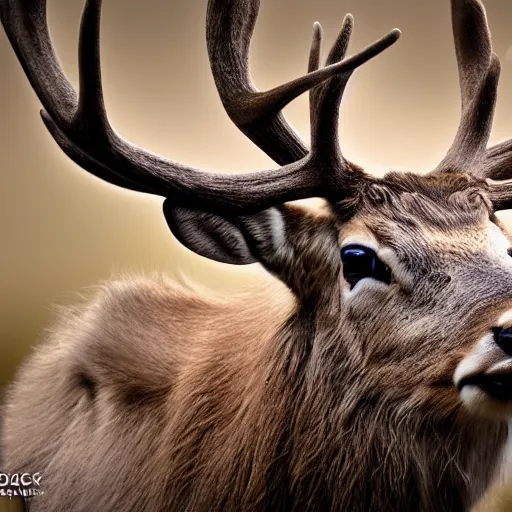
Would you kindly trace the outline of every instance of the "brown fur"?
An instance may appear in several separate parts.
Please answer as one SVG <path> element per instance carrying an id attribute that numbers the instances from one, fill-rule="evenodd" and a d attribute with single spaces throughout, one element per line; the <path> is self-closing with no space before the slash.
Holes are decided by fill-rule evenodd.
<path id="1" fill-rule="evenodd" d="M 115 281 L 104 286 L 90 303 L 66 315 L 23 366 L 9 392 L 4 439 L 7 470 L 42 471 L 45 494 L 33 500 L 33 510 L 46 512 L 103 510 L 172 511 L 317 511 L 338 510 L 421 511 L 466 510 L 482 495 L 498 468 L 507 426 L 502 420 L 474 417 L 465 410 L 451 381 L 457 364 L 512 303 L 512 270 L 487 242 L 492 228 L 485 189 L 461 176 L 427 177 L 391 174 L 364 192 L 356 205 L 332 205 L 333 215 L 308 214 L 292 204 L 282 208 L 289 236 L 279 251 L 259 243 L 259 260 L 294 291 L 294 296 L 276 281 L 253 293 L 223 299 L 160 280 Z M 393 256 L 393 270 L 399 280 L 386 287 L 366 287 L 346 301 L 338 245 L 346 236 L 363 231 L 386 244 Z"/>

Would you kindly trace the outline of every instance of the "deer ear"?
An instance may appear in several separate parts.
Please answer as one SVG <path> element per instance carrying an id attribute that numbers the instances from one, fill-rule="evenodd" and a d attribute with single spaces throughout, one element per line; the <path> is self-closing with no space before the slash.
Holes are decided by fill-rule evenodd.
<path id="1" fill-rule="evenodd" d="M 317 285 L 319 272 L 332 272 L 333 277 L 339 274 L 339 261 L 336 226 L 331 215 L 324 216 L 310 215 L 297 205 L 282 204 L 253 214 L 234 216 L 217 215 L 197 209 L 177 206 L 170 200 L 165 200 L 163 206 L 164 215 L 171 232 L 186 247 L 197 254 L 215 261 L 237 265 L 260 263 L 269 272 L 289 287 L 292 292 L 300 297 L 311 296 L 318 290 Z M 311 272 L 304 272 L 304 265 L 311 266 Z"/>
<path id="2" fill-rule="evenodd" d="M 265 265 L 268 269 L 279 273 L 283 260 L 286 260 L 290 249 L 288 242 L 287 232 L 294 229 L 296 223 L 290 222 L 293 213 L 284 205 L 268 209 L 254 214 L 229 217 L 222 216 L 199 210 L 173 205 L 171 201 L 165 200 L 163 206 L 165 218 L 170 229 L 176 238 L 186 247 L 197 254 L 219 262 L 240 265 L 244 265 L 259 262 Z"/>
<path id="3" fill-rule="evenodd" d="M 241 230 L 231 220 L 208 212 L 174 205 L 169 200 L 165 200 L 163 206 L 164 216 L 171 231 L 178 241 L 190 250 L 199 255 L 219 262 L 237 265 L 256 264 L 257 260 L 252 254 Z"/>

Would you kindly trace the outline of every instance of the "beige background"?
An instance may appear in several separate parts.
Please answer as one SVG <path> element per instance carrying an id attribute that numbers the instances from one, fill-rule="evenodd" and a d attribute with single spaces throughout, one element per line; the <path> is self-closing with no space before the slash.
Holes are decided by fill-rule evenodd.
<path id="1" fill-rule="evenodd" d="M 0 385 L 10 380 L 17 365 L 38 339 L 51 318 L 51 304 L 71 301 L 77 291 L 117 273 L 162 270 L 174 276 L 178 269 L 216 288 L 238 289 L 263 273 L 258 266 L 234 267 L 209 262 L 185 250 L 170 236 L 161 214 L 161 199 L 113 188 L 82 171 L 58 150 L 39 118 L 39 105 L 2 31 L 0 35 L 0 113 L 0 172 Z M 413 1 L 409 0 L 263 0 L 252 49 L 251 66 L 256 85 L 265 90 L 305 72 L 313 21 L 322 22 L 328 44 L 332 42 L 346 12 L 353 12 L 357 24 L 350 52 L 356 51 L 396 26 L 403 30 L 402 39 L 383 55 L 357 72 L 349 85 L 342 108 L 342 146 L 347 156 L 377 174 L 392 168 L 424 172 L 434 167 L 444 154 L 456 130 L 459 113 L 459 96 L 448 0 Z M 275 164 L 240 134 L 222 110 L 209 70 L 204 37 L 205 0 L 105 0 L 102 30 L 104 79 L 107 105 L 113 125 L 129 140 L 177 160 L 215 171 L 255 171 Z M 495 48 L 503 63 L 498 109 L 492 140 L 497 141 L 512 135 L 512 1 L 486 0 Z M 77 32 L 82 0 L 54 0 L 49 2 L 51 29 L 60 58 L 72 81 L 76 83 Z M 307 95 L 285 109 L 290 121 L 302 135 L 309 136 Z"/>
<path id="2" fill-rule="evenodd" d="M 72 301 L 76 292 L 114 274 L 161 270 L 173 276 L 180 270 L 213 287 L 229 290 L 240 288 L 263 275 L 260 266 L 234 267 L 209 262 L 182 248 L 169 233 L 161 215 L 161 199 L 129 192 L 106 184 L 84 172 L 62 154 L 39 119 L 39 105 L 5 37 L 0 30 L 0 175 L 0 386 L 10 380 L 18 364 L 40 337 L 51 318 L 51 304 Z M 349 85 L 342 108 L 342 147 L 348 157 L 378 174 L 393 168 L 427 172 L 440 161 L 456 130 L 459 113 L 459 96 L 448 0 L 263 0 L 253 43 L 251 63 L 255 84 L 265 90 L 305 72 L 312 25 L 318 19 L 324 26 L 327 44 L 331 43 L 346 11 L 355 15 L 356 27 L 350 52 L 356 51 L 394 27 L 402 28 L 403 36 L 397 45 L 356 73 Z M 204 35 L 205 0 L 105 0 L 103 23 L 103 68 L 107 106 L 113 125 L 129 140 L 177 160 L 215 171 L 253 171 L 275 165 L 238 131 L 223 112 L 209 72 Z M 492 143 L 512 135 L 512 3 L 508 0 L 486 0 L 495 49 L 504 63 Z M 82 0 L 50 0 L 49 7 L 52 34 L 61 60 L 72 81 L 76 83 L 77 32 Z M 308 138 L 308 107 L 306 94 L 286 109 L 287 117 L 300 133 Z M 16 510 L 16 503 L 3 503 L 4 510 Z"/>

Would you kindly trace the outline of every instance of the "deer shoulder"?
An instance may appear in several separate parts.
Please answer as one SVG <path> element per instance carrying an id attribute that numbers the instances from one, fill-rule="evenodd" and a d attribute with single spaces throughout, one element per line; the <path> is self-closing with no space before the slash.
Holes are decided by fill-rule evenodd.
<path id="1" fill-rule="evenodd" d="M 269 347 L 269 342 L 292 308 L 291 295 L 282 287 L 270 282 L 251 292 L 226 299 L 211 293 L 199 292 L 192 286 L 156 279 L 139 278 L 113 281 L 98 288 L 93 297 L 78 307 L 60 309 L 57 321 L 18 372 L 17 384 L 8 391 L 9 402 L 18 412 L 6 429 L 19 441 L 22 434 L 27 442 L 37 442 L 34 430 L 47 429 L 55 432 L 56 443 L 71 423 L 85 414 L 97 420 L 128 411 L 137 412 L 129 405 L 146 408 L 177 398 L 186 375 L 192 384 L 195 373 L 199 377 L 207 376 L 205 389 L 214 384 L 220 373 L 224 379 L 229 372 L 244 374 Z M 30 422 L 35 408 L 39 409 L 38 422 Z M 65 411 L 69 415 L 66 423 L 62 418 Z"/>

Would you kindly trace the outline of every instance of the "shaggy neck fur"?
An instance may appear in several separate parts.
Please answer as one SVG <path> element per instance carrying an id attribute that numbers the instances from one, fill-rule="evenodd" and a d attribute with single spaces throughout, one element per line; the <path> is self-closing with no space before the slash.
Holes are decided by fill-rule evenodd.
<path id="1" fill-rule="evenodd" d="M 364 376 L 350 370 L 344 362 L 350 359 L 351 353 L 340 353 L 340 340 L 317 329 L 312 346 L 322 348 L 307 355 L 290 340 L 291 353 L 288 360 L 296 360 L 284 382 L 283 395 L 296 397 L 289 407 L 288 432 L 284 435 L 291 442 L 286 446 L 294 456 L 288 458 L 289 469 L 287 474 L 289 489 L 285 502 L 279 504 L 282 510 L 348 510 L 411 511 L 468 510 L 473 503 L 481 497 L 494 475 L 506 437 L 506 425 L 501 423 L 473 420 L 469 425 L 458 415 L 439 419 L 431 417 L 427 411 L 403 409 L 400 404 L 366 385 Z M 293 389 L 286 389 L 288 381 L 300 383 Z M 303 330 L 298 321 L 292 328 Z"/>
<path id="2" fill-rule="evenodd" d="M 182 433 L 190 448 L 190 433 L 194 431 L 195 457 L 186 449 L 180 452 L 188 457 L 181 459 L 178 450 L 168 453 L 171 469 L 167 477 L 167 503 L 170 509 L 193 511 L 213 510 L 336 511 L 465 511 L 482 496 L 495 472 L 506 437 L 506 424 L 473 419 L 468 425 L 458 413 L 444 418 L 432 418 L 429 412 L 402 407 L 402 403 L 380 392 L 367 385 L 364 374 L 349 367 L 355 356 L 348 340 L 339 340 L 339 328 L 334 317 L 338 303 L 330 296 L 331 307 L 316 309 L 327 312 L 329 318 L 313 318 L 304 310 L 293 314 L 262 358 L 258 378 L 251 382 L 251 392 L 243 391 L 248 399 L 232 410 L 230 416 L 220 416 L 211 400 L 200 405 L 204 428 L 185 424 Z"/>
<path id="3" fill-rule="evenodd" d="M 68 316 L 64 325 L 35 350 L 33 357 L 22 367 L 18 384 L 11 389 L 4 440 L 6 471 L 42 471 L 45 494 L 39 497 L 35 510 L 50 512 L 73 510 L 120 510 L 200 512 L 234 511 L 423 511 L 465 511 L 488 487 L 506 437 L 506 425 L 464 418 L 461 414 L 433 416 L 436 406 L 423 408 L 390 392 L 385 381 L 371 381 L 361 362 L 354 332 L 340 337 L 340 289 L 321 297 L 321 307 L 296 309 L 283 294 L 246 297 L 236 303 L 210 302 L 193 293 L 145 283 L 112 284 L 82 313 Z M 230 326 L 213 343 L 207 325 L 220 319 Z M 197 325 L 187 325 L 192 317 L 203 326 L 205 336 L 201 339 Z"/>

